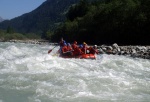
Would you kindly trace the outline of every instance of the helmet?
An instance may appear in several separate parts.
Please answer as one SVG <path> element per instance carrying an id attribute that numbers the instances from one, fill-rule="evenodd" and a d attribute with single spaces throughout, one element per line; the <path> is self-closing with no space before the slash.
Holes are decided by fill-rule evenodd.
<path id="1" fill-rule="evenodd" d="M 83 42 L 84 45 L 87 45 L 85 44 L 87 43 Z"/>
<path id="2" fill-rule="evenodd" d="M 81 44 L 78 46 L 81 48 L 84 46 Z"/>
<path id="3" fill-rule="evenodd" d="M 74 44 L 77 44 L 77 41 L 74 41 Z"/>
<path id="4" fill-rule="evenodd" d="M 70 43 L 67 43 L 68 46 L 71 46 Z"/>
<path id="5" fill-rule="evenodd" d="M 94 45 L 95 48 L 97 48 L 97 45 Z"/>
<path id="6" fill-rule="evenodd" d="M 67 46 L 66 42 L 65 44 L 64 42 L 64 46 Z"/>

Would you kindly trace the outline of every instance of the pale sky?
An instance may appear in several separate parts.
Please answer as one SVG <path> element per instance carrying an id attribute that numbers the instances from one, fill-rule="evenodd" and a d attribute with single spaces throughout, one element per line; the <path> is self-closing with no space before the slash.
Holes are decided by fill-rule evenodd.
<path id="1" fill-rule="evenodd" d="M 4 19 L 11 19 L 22 15 L 22 14 L 30 12 L 38 7 L 44 2 L 47 0 L 0 0 L 0 17 L 2 17 Z"/>

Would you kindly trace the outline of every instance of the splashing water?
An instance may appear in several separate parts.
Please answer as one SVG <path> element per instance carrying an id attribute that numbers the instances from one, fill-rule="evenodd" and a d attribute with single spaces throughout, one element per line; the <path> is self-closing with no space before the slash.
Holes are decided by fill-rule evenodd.
<path id="1" fill-rule="evenodd" d="M 66 59 L 55 56 L 58 48 L 57 46 L 50 54 L 46 52 L 54 46 L 44 45 L 23 44 L 19 43 L 0 43 L 0 102 L 111 102 L 148 102 L 150 99 L 150 61 L 145 59 L 134 59 L 129 57 L 114 55 L 97 55 L 97 60 L 81 59 Z"/>

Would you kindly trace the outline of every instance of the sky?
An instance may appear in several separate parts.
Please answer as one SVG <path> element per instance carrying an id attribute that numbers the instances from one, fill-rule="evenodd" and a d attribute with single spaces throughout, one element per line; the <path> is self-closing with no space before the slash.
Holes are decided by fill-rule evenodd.
<path id="1" fill-rule="evenodd" d="M 38 7 L 44 2 L 47 0 L 0 0 L 0 17 L 2 17 L 4 19 L 11 19 L 22 15 L 23 14 L 30 12 Z"/>

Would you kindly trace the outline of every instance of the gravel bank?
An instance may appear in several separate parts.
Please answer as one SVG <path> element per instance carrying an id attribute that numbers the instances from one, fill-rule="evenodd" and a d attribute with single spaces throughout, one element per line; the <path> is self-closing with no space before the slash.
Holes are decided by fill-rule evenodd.
<path id="1" fill-rule="evenodd" d="M 98 45 L 98 50 L 101 52 L 99 53 L 106 54 L 121 55 L 129 56 L 135 58 L 139 58 L 150 59 L 150 46 L 142 46 L 138 45 L 134 46 L 130 45 L 131 46 L 119 46 L 119 45 L 115 43 L 116 44 L 114 44 L 110 46 L 103 45 L 99 46 Z"/>

